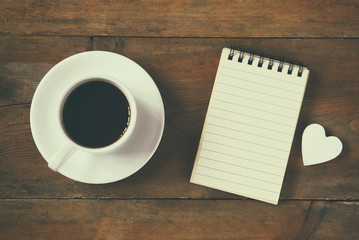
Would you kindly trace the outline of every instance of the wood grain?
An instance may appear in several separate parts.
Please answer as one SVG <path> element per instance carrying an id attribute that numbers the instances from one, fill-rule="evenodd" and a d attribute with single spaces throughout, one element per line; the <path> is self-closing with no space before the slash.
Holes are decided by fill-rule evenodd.
<path id="1" fill-rule="evenodd" d="M 52 37 L 31 36 L 29 37 L 20 36 L 16 37 L 12 36 L 0 36 L 0 63 L 11 63 L 13 62 L 34 64 L 35 63 L 52 64 L 56 63 L 69 56 L 80 52 L 87 51 L 92 49 L 92 38 L 88 37 L 68 37 L 70 38 L 52 36 Z M 33 74 L 27 74 L 31 76 Z"/>
<path id="2" fill-rule="evenodd" d="M 359 1 L 317 0 L 313 1 L 279 0 L 246 1 L 242 0 L 219 1 L 177 0 L 138 1 L 94 0 L 82 1 L 2 0 L 0 8 L 0 239 L 216 239 L 357 239 L 359 234 L 359 110 L 358 103 L 359 81 L 358 67 L 359 57 Z M 142 169 L 127 179 L 112 184 L 98 185 L 78 183 L 51 171 L 35 146 L 31 134 L 29 116 L 32 96 L 43 75 L 59 61 L 74 54 L 90 50 L 104 50 L 119 53 L 136 61 L 150 74 L 161 91 L 166 111 L 166 124 L 163 138 L 154 156 Z M 222 47 L 232 45 L 263 55 L 301 63 L 311 71 L 278 207 L 272 205 L 189 183 L 198 143 Z M 339 157 L 330 162 L 304 168 L 300 154 L 301 134 L 309 123 L 321 123 L 330 135 L 336 135 L 343 141 L 344 149 Z"/>
<path id="3" fill-rule="evenodd" d="M 334 37 L 338 38 L 345 37 L 359 37 L 359 2 L 354 0 L 346 1 L 325 0 L 309 1 L 284 0 L 256 1 L 219 1 L 213 0 L 205 1 L 189 0 L 181 1 L 161 0 L 153 2 L 149 0 L 141 1 L 101 1 L 97 0 L 81 1 L 64 0 L 66 1 L 22 0 L 18 1 L 4 0 L 0 6 L 0 35 L 28 35 L 105 36 L 140 36 L 163 37 Z"/>
<path id="4" fill-rule="evenodd" d="M 358 231 L 359 206 L 355 203 L 347 202 L 285 201 L 278 207 L 255 201 L 235 200 L 119 200 L 0 200 L 0 232 L 9 239 L 133 239 L 201 239 L 205 240 L 214 239 L 340 239 L 344 236 L 348 239 L 356 239 Z"/>
<path id="5" fill-rule="evenodd" d="M 188 183 L 218 63 L 221 48 L 232 44 L 282 58 L 300 61 L 311 70 L 308 85 L 281 195 L 281 199 L 359 199 L 359 177 L 357 173 L 359 168 L 359 121 L 359 113 L 357 103 L 359 88 L 359 80 L 356 63 L 359 59 L 359 40 L 353 39 L 340 40 L 332 39 L 189 39 L 165 38 L 127 38 L 105 37 L 94 38 L 90 45 L 89 38 L 51 37 L 0 37 L 0 41 L 9 42 L 8 47 L 1 49 L 4 57 L 0 57 L 0 77 L 1 81 L 0 96 L 0 192 L 1 198 L 148 198 L 242 198 L 233 195 Z M 166 112 L 166 123 L 164 135 L 158 150 L 149 163 L 137 173 L 129 178 L 119 182 L 100 186 L 77 183 L 49 170 L 33 143 L 29 123 L 29 113 L 31 98 L 41 78 L 56 62 L 89 46 L 95 50 L 104 50 L 117 52 L 133 59 L 146 69 L 154 79 L 162 94 Z M 344 143 L 344 151 L 338 158 L 324 165 L 303 167 L 300 150 L 301 134 L 306 126 L 314 122 L 320 123 L 328 130 L 329 134 L 338 136 Z M 57 46 L 63 52 L 55 58 L 50 50 Z M 5 58 L 11 54 L 12 47 L 16 47 L 17 57 Z M 45 44 L 52 45 L 52 48 L 40 47 Z M 26 49 L 30 49 L 26 54 L 20 55 Z"/>

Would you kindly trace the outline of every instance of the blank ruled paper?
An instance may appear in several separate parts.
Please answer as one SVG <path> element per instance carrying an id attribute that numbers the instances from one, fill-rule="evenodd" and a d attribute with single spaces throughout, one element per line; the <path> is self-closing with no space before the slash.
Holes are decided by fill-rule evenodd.
<path id="1" fill-rule="evenodd" d="M 274 204 L 278 202 L 292 143 L 303 98 L 309 73 L 309 69 L 303 68 L 301 76 L 298 76 L 299 66 L 294 66 L 292 72 L 288 75 L 289 64 L 284 63 L 281 72 L 277 71 L 281 63 L 275 60 L 271 70 L 267 68 L 271 60 L 265 58 L 262 67 L 258 67 L 260 56 L 254 56 L 252 64 L 247 64 L 251 54 L 245 53 L 241 62 L 238 61 L 241 55 L 239 51 L 234 51 L 233 58 L 227 59 L 231 52 L 229 48 L 224 48 L 221 57 L 207 113 L 194 166 L 190 182 L 225 191 Z"/>

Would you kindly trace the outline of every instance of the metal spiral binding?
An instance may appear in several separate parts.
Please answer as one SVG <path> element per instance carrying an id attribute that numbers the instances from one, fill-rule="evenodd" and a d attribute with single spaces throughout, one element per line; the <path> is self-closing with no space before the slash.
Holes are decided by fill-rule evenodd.
<path id="1" fill-rule="evenodd" d="M 283 61 L 280 61 L 277 71 L 278 72 L 282 72 L 283 67 L 284 63 Z"/>
<path id="2" fill-rule="evenodd" d="M 249 65 L 252 65 L 254 58 L 254 54 L 250 54 L 250 56 L 248 62 Z"/>
<path id="3" fill-rule="evenodd" d="M 261 55 L 258 63 L 258 67 L 262 67 L 264 62 L 264 57 L 262 56 Z"/>
<path id="4" fill-rule="evenodd" d="M 228 55 L 228 60 L 232 60 L 233 59 L 234 53 L 235 50 L 231 47 L 230 50 L 229 57 Z"/>
<path id="5" fill-rule="evenodd" d="M 297 76 L 300 77 L 302 76 L 303 72 L 303 66 L 301 65 L 300 64 L 299 69 Z"/>
<path id="6" fill-rule="evenodd" d="M 237 61 L 242 63 L 244 58 L 245 54 L 249 54 L 249 58 L 247 63 L 248 65 L 252 65 L 255 57 L 256 55 L 252 53 L 247 53 L 243 50 L 236 50 L 232 45 L 230 48 L 230 52 L 228 56 L 228 60 L 233 60 L 235 53 L 238 53 L 238 57 Z M 295 66 L 299 68 L 297 75 L 299 77 L 301 77 L 303 73 L 304 67 L 301 65 L 303 64 L 295 65 L 292 63 L 288 63 L 285 61 L 280 60 L 278 68 L 277 67 L 277 72 L 282 72 L 283 70 L 284 64 L 289 64 L 289 68 L 288 69 L 287 74 L 291 75 L 293 74 L 293 70 Z M 274 58 L 270 57 L 266 58 L 269 62 L 268 63 L 268 67 L 266 67 L 270 70 L 273 70 L 274 60 L 275 62 Z M 258 67 L 262 68 L 263 66 L 264 61 L 265 61 L 265 57 L 262 56 L 257 56 L 258 57 L 259 57 L 259 59 L 257 67 Z"/>
<path id="7" fill-rule="evenodd" d="M 289 68 L 287 73 L 291 75 L 293 70 L 293 64 L 290 63 Z"/>
<path id="8" fill-rule="evenodd" d="M 242 51 L 239 52 L 238 62 L 242 62 L 244 57 L 244 52 Z"/>
<path id="9" fill-rule="evenodd" d="M 268 65 L 268 69 L 272 70 L 273 65 L 274 63 L 274 59 L 272 58 L 271 57 Z"/>

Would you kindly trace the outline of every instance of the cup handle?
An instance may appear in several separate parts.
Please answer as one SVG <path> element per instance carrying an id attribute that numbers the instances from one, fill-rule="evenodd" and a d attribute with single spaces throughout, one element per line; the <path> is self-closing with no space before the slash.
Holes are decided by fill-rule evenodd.
<path id="1" fill-rule="evenodd" d="M 48 165 L 49 168 L 54 171 L 57 172 L 61 165 L 63 165 L 71 156 L 75 151 L 76 149 L 72 146 L 68 144 L 64 144 L 58 149 L 49 162 Z"/>

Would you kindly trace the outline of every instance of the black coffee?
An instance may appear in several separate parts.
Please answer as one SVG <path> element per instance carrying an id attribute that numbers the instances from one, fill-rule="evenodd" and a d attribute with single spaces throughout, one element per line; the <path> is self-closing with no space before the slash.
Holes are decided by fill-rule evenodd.
<path id="1" fill-rule="evenodd" d="M 96 79 L 96 80 L 82 84 L 72 91 L 65 102 L 63 109 L 63 124 L 70 138 L 80 145 L 91 148 L 99 148 L 107 146 L 118 140 L 126 130 L 129 123 L 130 113 L 129 103 L 121 90 L 109 83 Z"/>

